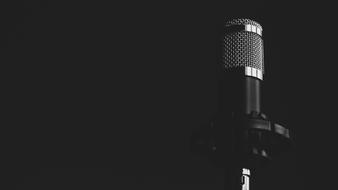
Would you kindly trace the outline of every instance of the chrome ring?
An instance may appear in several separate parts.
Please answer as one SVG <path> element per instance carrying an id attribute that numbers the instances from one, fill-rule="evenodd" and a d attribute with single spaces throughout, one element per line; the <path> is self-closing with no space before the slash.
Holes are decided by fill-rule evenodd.
<path id="1" fill-rule="evenodd" d="M 252 32 L 253 32 L 261 36 L 262 36 L 262 29 L 253 25 L 248 24 L 246 25 L 245 26 L 245 31 Z"/>
<path id="2" fill-rule="evenodd" d="M 262 38 L 262 28 L 258 27 L 254 25 L 248 24 L 244 24 L 246 25 L 235 25 L 227 26 L 227 30 L 225 30 L 229 33 L 235 32 L 239 32 L 243 31 L 252 32 L 257 34 L 261 36 Z"/>
<path id="3" fill-rule="evenodd" d="M 261 70 L 255 68 L 249 67 L 245 67 L 245 75 L 248 76 L 255 77 L 261 80 L 263 80 L 263 74 Z"/>

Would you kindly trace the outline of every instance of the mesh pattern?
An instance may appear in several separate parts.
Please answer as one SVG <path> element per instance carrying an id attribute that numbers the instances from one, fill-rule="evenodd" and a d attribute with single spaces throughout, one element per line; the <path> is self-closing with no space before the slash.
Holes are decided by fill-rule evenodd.
<path id="1" fill-rule="evenodd" d="M 255 33 L 242 31 L 242 32 L 231 33 L 226 35 L 225 34 L 223 46 L 224 49 L 222 59 L 225 69 L 231 68 L 238 67 L 246 67 L 246 66 L 261 70 L 264 74 L 264 68 L 263 42 L 261 37 Z"/>
<path id="2" fill-rule="evenodd" d="M 233 20 L 226 21 L 225 24 L 226 27 L 236 25 L 245 25 L 250 24 L 248 25 L 253 25 L 261 29 L 262 31 L 262 26 L 258 23 L 252 20 L 248 19 L 231 19 Z"/>

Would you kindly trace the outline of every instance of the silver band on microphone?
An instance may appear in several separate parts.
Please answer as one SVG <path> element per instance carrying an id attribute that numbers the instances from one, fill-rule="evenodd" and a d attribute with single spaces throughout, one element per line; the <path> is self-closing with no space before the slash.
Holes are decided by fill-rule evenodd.
<path id="1" fill-rule="evenodd" d="M 257 34 L 262 37 L 262 29 L 260 27 L 250 24 L 244 24 L 242 25 L 233 25 L 227 26 L 226 32 L 230 33 L 237 32 L 244 32 L 242 31 L 248 32 L 252 32 Z"/>
<path id="2" fill-rule="evenodd" d="M 245 31 L 252 32 L 253 32 L 261 36 L 262 36 L 262 29 L 253 25 L 249 24 L 245 25 Z"/>
<path id="3" fill-rule="evenodd" d="M 255 77 L 261 80 L 263 80 L 263 74 L 261 70 L 255 68 L 249 67 L 245 67 L 245 75 L 248 76 Z"/>
<path id="4" fill-rule="evenodd" d="M 248 19 L 234 19 L 226 21 L 225 26 L 226 28 L 226 32 L 239 32 L 243 31 L 252 32 L 257 34 L 260 36 L 262 36 L 262 30 L 263 32 L 262 26 L 258 23 L 252 20 Z"/>

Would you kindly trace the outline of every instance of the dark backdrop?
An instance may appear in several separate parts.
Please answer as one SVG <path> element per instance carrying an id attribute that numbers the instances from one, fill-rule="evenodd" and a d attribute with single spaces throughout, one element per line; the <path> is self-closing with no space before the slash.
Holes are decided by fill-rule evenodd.
<path id="1" fill-rule="evenodd" d="M 217 54 L 223 21 L 228 17 L 239 17 L 250 18 L 262 24 L 264 31 L 265 59 L 266 72 L 263 90 L 263 110 L 273 119 L 290 128 L 296 135 L 296 149 L 280 157 L 256 175 L 253 189 L 321 189 L 334 187 L 334 183 L 336 108 L 335 92 L 336 86 L 336 44 L 333 6 L 320 2 L 269 1 L 263 2 L 223 1 L 215 3 L 197 2 L 142 2 L 136 3 L 48 1 L 23 1 L 2 4 L 4 39 L 2 44 L 3 54 L 5 102 L 10 104 L 5 114 L 10 123 L 4 126 L 6 156 L 9 161 L 5 163 L 9 168 L 6 173 L 12 186 L 18 189 L 81 189 L 87 187 L 97 189 L 223 189 L 224 172 L 212 166 L 205 159 L 194 156 L 189 152 L 188 145 L 191 131 L 210 118 L 217 105 L 216 72 Z"/>

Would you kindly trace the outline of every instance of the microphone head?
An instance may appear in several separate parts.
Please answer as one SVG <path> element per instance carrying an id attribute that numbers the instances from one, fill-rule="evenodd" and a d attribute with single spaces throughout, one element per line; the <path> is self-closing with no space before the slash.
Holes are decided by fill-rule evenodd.
<path id="1" fill-rule="evenodd" d="M 253 20 L 247 19 L 233 19 L 225 22 L 225 35 L 223 41 L 222 59 L 222 63 L 226 71 L 234 69 L 243 69 L 246 76 L 255 77 L 263 81 L 264 67 L 264 54 L 262 34 L 263 29 L 261 25 Z"/>

